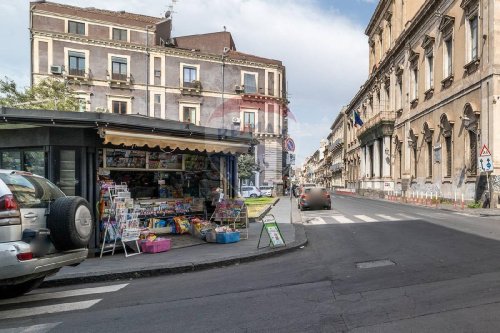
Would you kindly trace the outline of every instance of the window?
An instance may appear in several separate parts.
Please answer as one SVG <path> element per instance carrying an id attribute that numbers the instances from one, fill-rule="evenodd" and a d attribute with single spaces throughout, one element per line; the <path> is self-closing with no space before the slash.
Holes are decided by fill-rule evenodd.
<path id="1" fill-rule="evenodd" d="M 432 52 L 431 52 L 427 54 L 426 59 L 426 90 L 432 89 L 434 86 L 434 57 Z"/>
<path id="2" fill-rule="evenodd" d="M 444 53 L 445 51 L 444 58 L 444 77 L 446 78 L 450 77 L 453 73 L 453 40 L 451 36 L 445 40 L 444 43 Z"/>
<path id="3" fill-rule="evenodd" d="M 397 97 L 397 108 L 398 110 L 402 109 L 403 105 L 403 88 L 402 74 L 398 80 L 397 89 L 398 96 Z"/>
<path id="4" fill-rule="evenodd" d="M 433 151 L 432 140 L 431 142 L 427 142 L 428 164 L 428 170 L 427 175 L 430 179 L 432 177 L 433 173 Z"/>
<path id="5" fill-rule="evenodd" d="M 387 84 L 385 87 L 385 110 L 383 111 L 389 111 L 390 107 L 390 84 Z"/>
<path id="6" fill-rule="evenodd" d="M 469 29 L 470 35 L 469 40 L 470 46 L 469 55 L 470 59 L 468 60 L 472 61 L 478 59 L 478 17 L 479 16 L 475 15 L 468 19 L 469 25 Z"/>
<path id="7" fill-rule="evenodd" d="M 85 54 L 81 52 L 68 51 L 68 55 L 69 75 L 74 76 L 85 76 Z"/>
<path id="8" fill-rule="evenodd" d="M 123 101 L 112 101 L 112 107 L 113 113 L 118 114 L 127 114 L 127 102 Z"/>
<path id="9" fill-rule="evenodd" d="M 127 79 L 127 60 L 126 58 L 116 57 L 112 57 L 111 61 L 112 67 L 112 79 L 115 80 L 126 81 Z"/>
<path id="10" fill-rule="evenodd" d="M 447 137 L 445 137 L 446 155 L 446 169 L 445 176 L 447 177 L 451 177 L 452 171 L 452 140 L 451 135 Z"/>
<path id="11" fill-rule="evenodd" d="M 249 94 L 256 93 L 257 93 L 257 80 L 256 76 L 258 76 L 254 73 L 244 73 L 244 83 L 243 81 L 245 93 L 251 93 Z"/>
<path id="12" fill-rule="evenodd" d="M 154 94 L 154 117 L 159 118 L 161 118 L 161 94 Z"/>
<path id="13" fill-rule="evenodd" d="M 469 171 L 471 175 L 476 175 L 477 171 L 477 142 L 477 138 L 476 133 L 472 132 L 474 131 L 469 131 L 469 142 L 470 162 L 470 167 Z"/>
<path id="14" fill-rule="evenodd" d="M 411 98 L 412 100 L 416 100 L 418 97 L 418 68 L 416 67 L 415 66 L 412 70 L 411 74 L 412 86 L 412 91 Z"/>
<path id="15" fill-rule="evenodd" d="M 39 150 L 27 149 L 29 150 L 4 151 L 0 153 L 0 168 L 5 169 L 20 170 L 30 172 L 41 176 L 45 176 L 45 154 L 43 150 Z"/>
<path id="16" fill-rule="evenodd" d="M 73 21 L 68 21 L 68 33 L 74 34 L 85 35 L 85 23 Z"/>
<path id="17" fill-rule="evenodd" d="M 197 124 L 197 111 L 195 107 L 188 107 L 184 106 L 183 109 L 183 117 L 182 121 L 191 123 L 196 124 Z"/>
<path id="18" fill-rule="evenodd" d="M 6 185 L 12 193 L 20 207 L 21 208 L 47 208 L 50 202 L 64 196 L 64 193 L 56 186 L 47 180 L 46 179 L 27 175 L 20 175 L 0 174 L 0 178 Z"/>
<path id="19" fill-rule="evenodd" d="M 154 76 L 158 78 L 162 77 L 161 76 L 161 70 L 154 70 Z"/>
<path id="20" fill-rule="evenodd" d="M 188 87 L 189 87 L 193 86 L 194 82 L 192 81 L 197 81 L 197 69 L 196 67 L 192 67 L 184 66 L 183 69 L 183 86 Z"/>
<path id="21" fill-rule="evenodd" d="M 403 155 L 402 150 L 400 146 L 398 151 L 399 159 L 399 177 L 401 180 L 402 176 L 403 162 L 402 155 L 402 153 Z"/>
<path id="22" fill-rule="evenodd" d="M 112 31 L 112 39 L 114 40 L 123 41 L 127 41 L 127 30 L 125 29 L 113 28 Z"/>
<path id="23" fill-rule="evenodd" d="M 413 148 L 414 164 L 414 178 L 417 178 L 418 160 L 417 157 L 418 151 L 416 147 Z"/>
<path id="24" fill-rule="evenodd" d="M 244 119 L 243 124 L 245 132 L 246 131 L 253 131 L 255 128 L 255 113 L 253 112 L 244 112 Z"/>

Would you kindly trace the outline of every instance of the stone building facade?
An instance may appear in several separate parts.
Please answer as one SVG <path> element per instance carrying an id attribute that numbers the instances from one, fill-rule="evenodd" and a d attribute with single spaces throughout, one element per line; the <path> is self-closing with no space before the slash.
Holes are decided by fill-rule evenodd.
<path id="1" fill-rule="evenodd" d="M 411 191 L 438 192 L 444 197 L 452 198 L 456 192 L 469 200 L 478 200 L 486 189 L 486 176 L 480 172 L 477 160 L 482 145 L 487 144 L 494 157 L 493 187 L 496 193 L 500 166 L 496 158 L 500 153 L 500 135 L 492 129 L 500 123 L 498 95 L 500 81 L 497 73 L 500 31 L 498 20 L 499 4 L 495 1 L 463 0 L 381 0 L 366 30 L 369 42 L 369 77 L 346 109 L 347 119 L 354 119 L 357 113 L 364 124 L 358 127 L 353 120 L 347 126 L 347 150 L 346 163 L 349 187 L 356 188 L 361 192 Z"/>
<path id="2" fill-rule="evenodd" d="M 221 129 L 253 132 L 260 142 L 255 149 L 256 159 L 260 166 L 258 183 L 281 182 L 284 165 L 283 152 L 283 140 L 287 135 L 287 125 L 286 72 L 282 62 L 239 52 L 230 33 L 225 31 L 191 36 L 171 37 L 172 21 L 170 17 L 159 18 L 125 12 L 76 7 L 43 1 L 30 3 L 31 63 L 32 83 L 49 76 L 63 80 L 79 95 L 81 103 L 80 111 L 107 112 L 138 115 L 173 120 Z"/>
<path id="3" fill-rule="evenodd" d="M 345 159 L 345 145 L 344 147 L 346 131 L 345 128 L 346 124 L 345 119 L 345 110 L 343 109 L 336 118 L 330 129 L 331 131 L 329 137 L 329 144 L 328 148 L 331 159 L 329 167 L 331 174 L 331 180 L 328 188 L 343 188 L 346 186 L 345 181 L 346 171 L 344 157 Z"/>

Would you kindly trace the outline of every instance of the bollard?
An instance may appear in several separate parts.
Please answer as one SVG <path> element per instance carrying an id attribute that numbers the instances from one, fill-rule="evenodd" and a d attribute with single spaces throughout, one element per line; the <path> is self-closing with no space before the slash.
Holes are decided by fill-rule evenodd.
<path id="1" fill-rule="evenodd" d="M 428 203 L 428 193 L 426 190 L 425 195 L 425 204 L 427 207 Z"/>
<path id="2" fill-rule="evenodd" d="M 457 194 L 455 190 L 454 197 L 454 208 L 457 208 Z"/>

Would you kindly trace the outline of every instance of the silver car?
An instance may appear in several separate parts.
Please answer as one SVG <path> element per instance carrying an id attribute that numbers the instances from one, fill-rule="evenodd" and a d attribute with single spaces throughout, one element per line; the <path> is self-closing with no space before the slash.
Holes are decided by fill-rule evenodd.
<path id="1" fill-rule="evenodd" d="M 69 265 L 77 265 L 86 259 L 88 252 L 87 248 L 93 229 L 93 220 L 92 211 L 88 202 L 80 197 L 67 197 L 60 189 L 45 178 L 24 172 L 8 170 L 0 170 L 0 298 L 14 297 L 25 293 L 38 286 L 46 276 L 57 273 L 62 267 Z"/>

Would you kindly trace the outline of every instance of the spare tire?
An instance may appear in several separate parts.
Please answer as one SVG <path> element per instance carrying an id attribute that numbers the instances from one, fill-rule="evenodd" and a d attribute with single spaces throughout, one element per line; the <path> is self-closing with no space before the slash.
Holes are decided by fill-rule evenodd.
<path id="1" fill-rule="evenodd" d="M 91 237 L 93 229 L 93 217 L 90 205 L 84 198 L 75 196 L 57 198 L 50 206 L 50 212 L 47 221 L 47 228 L 50 229 L 50 236 L 56 248 L 61 251 L 87 247 Z"/>

